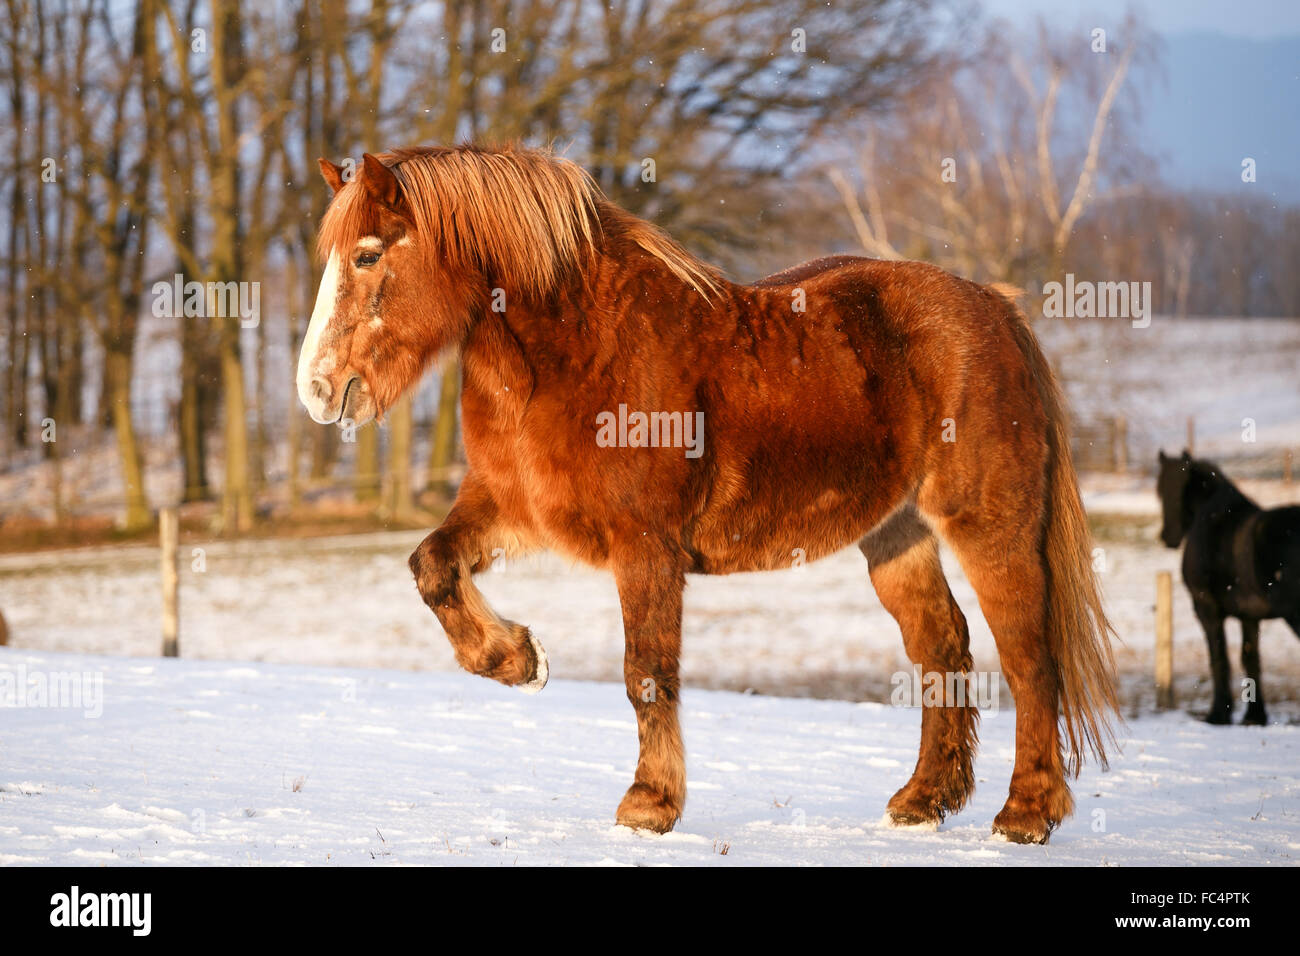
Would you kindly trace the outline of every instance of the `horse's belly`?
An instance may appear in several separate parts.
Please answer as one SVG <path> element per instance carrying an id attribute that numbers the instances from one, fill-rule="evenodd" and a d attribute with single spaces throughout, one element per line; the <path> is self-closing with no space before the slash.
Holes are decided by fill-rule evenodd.
<path id="1" fill-rule="evenodd" d="M 868 502 L 863 495 L 829 490 L 816 497 L 787 508 L 760 505 L 748 500 L 710 514 L 693 528 L 689 545 L 695 560 L 694 572 L 713 574 L 796 568 L 855 543 L 887 516 L 896 503 L 883 500 Z"/>

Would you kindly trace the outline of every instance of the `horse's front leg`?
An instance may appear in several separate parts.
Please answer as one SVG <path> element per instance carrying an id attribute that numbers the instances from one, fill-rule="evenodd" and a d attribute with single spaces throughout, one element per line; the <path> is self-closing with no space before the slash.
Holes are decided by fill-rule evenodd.
<path id="1" fill-rule="evenodd" d="M 1266 725 L 1268 721 L 1263 696 L 1260 670 L 1259 637 L 1260 619 L 1241 617 L 1242 643 L 1241 656 L 1243 669 L 1250 684 L 1248 688 L 1250 696 L 1243 723 L 1250 725 Z"/>
<path id="2" fill-rule="evenodd" d="M 625 826 L 667 833 L 681 816 L 686 794 L 684 754 L 678 718 L 680 638 L 684 573 L 668 547 L 660 551 L 642 546 L 635 554 L 616 556 L 614 569 L 622 607 L 625 635 L 624 673 L 627 693 L 638 719 L 639 755 L 634 781 L 617 809 L 617 822 Z"/>
<path id="3" fill-rule="evenodd" d="M 446 632 L 458 662 L 465 670 L 532 693 L 540 690 L 548 679 L 548 662 L 543 648 L 527 627 L 501 618 L 490 608 L 472 580 L 472 575 L 491 566 L 494 554 L 500 554 L 512 537 L 502 525 L 496 504 L 472 475 L 467 476 L 452 508 L 441 526 L 427 537 L 412 554 L 408 562 L 422 598 L 435 613 Z"/>
<path id="4" fill-rule="evenodd" d="M 1224 615 L 1210 596 L 1199 593 L 1193 593 L 1194 610 L 1205 632 L 1210 660 L 1214 691 L 1213 700 L 1205 721 L 1214 724 L 1230 724 L 1233 707 L 1232 697 L 1229 686 L 1230 672 L 1224 629 Z"/>

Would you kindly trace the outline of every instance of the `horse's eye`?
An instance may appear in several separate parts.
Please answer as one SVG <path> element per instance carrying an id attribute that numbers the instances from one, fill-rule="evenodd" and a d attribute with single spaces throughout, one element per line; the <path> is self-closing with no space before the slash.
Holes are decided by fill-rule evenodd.
<path id="1" fill-rule="evenodd" d="M 360 253 L 356 259 L 356 265 L 360 267 L 373 265 L 380 260 L 380 252 L 369 251 Z"/>

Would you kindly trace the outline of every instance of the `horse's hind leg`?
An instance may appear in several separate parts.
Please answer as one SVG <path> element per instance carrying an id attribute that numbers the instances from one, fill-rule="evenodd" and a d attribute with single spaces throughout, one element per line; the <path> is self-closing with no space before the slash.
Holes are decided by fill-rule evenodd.
<path id="1" fill-rule="evenodd" d="M 529 691 L 539 691 L 546 683 L 549 668 L 544 650 L 526 627 L 500 618 L 488 605 L 470 577 L 492 565 L 493 555 L 509 538 L 500 527 L 496 506 L 470 473 L 463 483 L 455 503 L 441 526 L 427 537 L 410 556 L 409 564 L 421 596 L 442 623 L 459 664 L 469 672 Z"/>
<path id="2" fill-rule="evenodd" d="M 1028 496 L 999 502 L 1000 511 L 985 503 L 980 512 L 958 511 L 940 525 L 940 531 L 956 553 L 978 597 L 984 615 L 994 635 L 1003 674 L 1014 697 L 1016 710 L 1016 750 L 1008 799 L 994 820 L 993 831 L 1016 843 L 1046 843 L 1052 830 L 1073 811 L 1073 800 L 1065 780 L 1058 724 L 1059 692 L 1058 677 L 1046 629 L 1048 592 L 1040 539 L 1040 522 L 1031 502 L 1039 499 Z M 1015 515 L 1014 521 L 993 515 Z"/>
<path id="3" fill-rule="evenodd" d="M 1251 695 L 1242 723 L 1249 725 L 1266 725 L 1267 721 L 1261 683 L 1259 647 L 1259 619 L 1242 617 L 1241 621 L 1242 635 L 1242 644 L 1241 657 L 1243 669 L 1251 684 L 1249 688 Z"/>
<path id="4" fill-rule="evenodd" d="M 972 669 L 966 620 L 953 599 L 941 567 L 936 538 L 914 509 L 908 506 L 862 539 L 859 546 L 868 560 L 871 580 L 880 600 L 899 625 L 908 658 L 922 670 L 923 688 L 932 680 L 942 681 L 942 697 L 923 707 L 920 754 L 911 780 L 891 798 L 887 810 L 893 823 L 905 825 L 937 823 L 950 813 L 958 812 L 974 790 L 973 760 L 977 741 L 978 711 L 973 701 L 951 698 L 966 695 L 965 677 Z"/>

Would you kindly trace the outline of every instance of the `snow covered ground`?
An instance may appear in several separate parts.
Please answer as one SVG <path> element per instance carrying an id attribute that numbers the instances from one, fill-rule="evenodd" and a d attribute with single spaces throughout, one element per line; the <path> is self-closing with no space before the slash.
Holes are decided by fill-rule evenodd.
<path id="1" fill-rule="evenodd" d="M 440 625 L 418 597 L 405 558 L 423 536 L 417 532 L 288 541 L 200 542 L 182 547 L 181 644 L 183 657 L 356 667 L 452 671 L 458 669 Z M 862 555 L 852 548 L 798 569 L 712 578 L 690 577 L 685 600 L 683 675 L 687 686 L 785 696 L 887 701 L 895 673 L 910 670 L 896 624 L 878 603 Z M 0 556 L 0 606 L 9 622 L 12 646 L 34 650 L 149 656 L 159 653 L 161 607 L 157 551 L 144 546 Z M 495 610 L 532 628 L 547 648 L 554 678 L 622 681 L 622 623 L 612 577 L 546 555 L 519 561 L 476 578 Z M 1128 541 L 1102 541 L 1102 580 L 1108 608 L 1121 639 L 1116 649 L 1126 713 L 1146 713 L 1154 708 L 1154 572 L 1169 569 L 1178 581 L 1179 554 L 1154 544 L 1155 516 Z M 1300 641 L 1281 621 L 1268 621 L 1261 629 L 1264 692 L 1271 716 L 1276 721 L 1300 721 Z M 1206 643 L 1183 585 L 1175 583 L 1175 679 L 1180 707 L 1207 710 L 1210 696 Z M 969 618 L 975 667 L 986 672 L 999 668 L 995 645 L 960 566 L 945 556 L 953 593 Z M 1238 631 L 1232 622 L 1228 638 L 1237 677 Z"/>
<path id="2" fill-rule="evenodd" d="M 1134 328 L 1130 322 L 1109 320 L 1081 321 L 1039 319 L 1033 326 L 1064 385 L 1072 413 L 1077 420 L 1123 415 L 1129 424 L 1129 460 L 1141 470 L 1153 470 L 1157 450 L 1178 451 L 1185 445 L 1187 418 L 1195 419 L 1197 453 L 1228 462 L 1286 448 L 1300 452 L 1300 319 L 1175 318 L 1156 315 L 1147 328 Z M 1254 441 L 1243 442 L 1244 419 L 1254 422 Z"/>
<path id="3" fill-rule="evenodd" d="M 613 813 L 637 760 L 635 722 L 620 685 L 555 680 L 535 698 L 467 675 L 70 655 L 0 648 L 0 675 L 84 674 L 83 695 L 64 707 L 27 706 L 0 710 L 0 864 L 609 865 L 909 864 L 986 865 L 1295 865 L 1300 859 L 1300 727 L 1215 728 L 1175 713 L 1132 720 L 1109 772 L 1089 766 L 1074 787 L 1078 810 L 1045 847 L 1018 847 L 992 838 L 989 825 L 1004 799 L 1012 763 L 1013 715 L 1007 710 L 984 717 L 974 803 L 936 831 L 894 830 L 879 823 L 888 797 L 909 776 L 918 743 L 919 711 L 880 704 L 786 699 L 689 689 L 682 695 L 690 797 L 676 832 L 658 837 L 614 826 Z"/>

